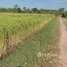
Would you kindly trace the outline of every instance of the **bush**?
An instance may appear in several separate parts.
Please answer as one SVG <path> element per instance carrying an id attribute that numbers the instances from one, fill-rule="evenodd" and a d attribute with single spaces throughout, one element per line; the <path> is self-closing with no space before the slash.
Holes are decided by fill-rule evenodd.
<path id="1" fill-rule="evenodd" d="M 65 18 L 67 17 L 67 11 L 62 12 L 62 15 L 61 16 Z"/>

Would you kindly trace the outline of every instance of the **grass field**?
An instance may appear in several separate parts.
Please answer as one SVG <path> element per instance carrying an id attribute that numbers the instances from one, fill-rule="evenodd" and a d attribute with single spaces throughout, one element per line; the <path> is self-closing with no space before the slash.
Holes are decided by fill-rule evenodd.
<path id="1" fill-rule="evenodd" d="M 45 60 L 44 55 L 50 53 L 54 53 L 54 51 L 51 51 L 54 49 L 51 47 L 55 47 L 56 43 L 54 42 L 57 41 L 59 33 L 58 30 L 59 30 L 58 26 L 58 22 L 56 17 L 55 19 L 52 20 L 47 23 L 41 30 L 37 31 L 36 35 L 32 38 L 28 40 L 27 40 L 22 43 L 21 44 L 15 52 L 11 54 L 7 57 L 4 59 L 0 60 L 0 67 L 2 66 L 3 67 L 38 67 L 38 65 L 41 67 L 46 67 L 44 66 L 43 65 L 45 61 L 44 62 L 44 58 Z M 0 17 L 0 18 L 4 17 L 4 20 L 2 20 L 3 22 L 7 23 L 5 27 L 5 28 L 8 27 L 7 29 L 9 29 L 10 33 L 13 35 L 13 33 L 10 32 L 13 31 L 15 30 L 20 31 L 20 30 L 16 30 L 19 29 L 20 29 L 20 24 L 19 22 L 20 21 L 22 25 L 24 24 L 26 24 L 27 21 L 28 23 L 27 24 L 30 29 L 31 28 L 35 26 L 41 22 L 41 21 L 45 20 L 46 21 L 52 17 L 54 16 L 48 15 L 22 15 L 22 19 L 21 16 L 19 20 L 18 22 L 18 18 L 19 18 L 17 15 L 16 17 L 12 15 L 11 14 L 9 18 L 8 19 L 8 20 L 6 20 L 7 17 L 5 18 L 6 17 L 4 16 Z M 11 22 L 13 22 L 9 25 L 12 27 L 16 24 L 15 22 L 17 22 L 17 23 L 19 26 L 19 27 L 18 28 L 11 30 L 10 31 L 11 28 L 7 25 Z M 26 28 L 25 28 L 22 26 L 21 26 L 21 29 L 23 29 L 24 32 Z M 3 23 L 1 26 L 2 27 L 3 26 L 4 27 Z M 5 21 L 5 20 L 7 21 L 8 21 L 9 20 L 9 22 L 6 22 Z M 30 23 L 31 25 L 32 26 L 29 25 Z M 23 19 L 27 19 L 25 20 Z M 22 21 L 24 20 L 24 22 Z M 14 22 L 14 25 L 13 24 Z"/>
<path id="2" fill-rule="evenodd" d="M 17 14 L 11 13 L 13 14 L 5 13 L 0 13 L 0 52 L 7 51 L 9 51 L 8 54 L 10 51 L 9 50 L 12 46 L 13 48 L 15 44 L 16 45 L 22 41 L 27 37 L 30 35 L 32 35 L 30 34 L 34 31 L 32 31 L 33 29 L 36 30 L 36 27 L 40 26 L 41 24 L 44 25 L 44 23 L 48 22 L 50 19 L 54 18 L 54 15 L 48 14 L 38 14 L 40 15 L 36 14 Z"/>

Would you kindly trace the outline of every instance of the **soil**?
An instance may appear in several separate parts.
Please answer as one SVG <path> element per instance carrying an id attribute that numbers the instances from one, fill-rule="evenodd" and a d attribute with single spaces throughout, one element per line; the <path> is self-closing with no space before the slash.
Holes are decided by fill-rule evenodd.
<path id="1" fill-rule="evenodd" d="M 67 31 L 65 27 L 63 18 L 61 17 L 59 17 L 60 25 L 60 33 L 61 33 L 59 45 L 60 51 L 59 59 L 60 63 L 64 66 L 61 67 L 67 67 Z"/>

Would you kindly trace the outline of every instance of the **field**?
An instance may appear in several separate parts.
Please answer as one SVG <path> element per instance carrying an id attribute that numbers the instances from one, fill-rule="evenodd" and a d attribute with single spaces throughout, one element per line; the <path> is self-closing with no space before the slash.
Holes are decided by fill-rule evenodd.
<path id="1" fill-rule="evenodd" d="M 37 66 L 43 67 L 45 66 L 46 67 L 44 63 L 46 62 L 45 55 L 51 54 L 55 54 L 57 52 L 55 51 L 57 48 L 59 46 L 56 46 L 56 41 L 58 41 L 59 29 L 58 25 L 58 21 L 57 18 L 54 17 L 54 15 L 48 14 L 21 14 L 23 15 L 19 14 L 0 14 L 0 32 L 1 30 L 0 35 L 1 39 L 0 37 L 1 45 L 0 43 L 1 52 L 2 52 L 4 48 L 7 51 L 6 49 L 11 45 L 11 46 L 15 44 L 15 45 L 20 44 L 18 47 L 13 53 L 7 55 L 9 56 L 5 58 L 0 60 L 0 67 L 2 66 L 3 67 L 8 67 L 6 66 L 11 67 L 39 67 Z M 52 61 L 53 57 L 52 55 L 48 60 L 49 62 L 50 58 Z M 47 67 L 49 67 L 48 64 Z M 56 48 L 54 48 L 55 46 Z M 50 62 L 52 62 L 51 60 Z M 35 34 L 32 34 L 33 33 Z M 4 41 L 5 40 L 7 41 Z"/>
<path id="2" fill-rule="evenodd" d="M 36 14 L 14 14 L 4 13 L 0 13 L 0 52 L 1 52 L 5 51 L 3 52 L 7 51 L 11 52 L 13 50 L 9 50 L 11 51 L 8 50 L 10 49 L 11 46 L 13 48 L 14 47 L 22 41 L 29 38 L 29 35 L 33 33 L 31 32 L 34 32 L 38 29 L 40 28 L 47 22 L 54 17 L 54 15 L 46 14 L 45 15 L 41 14 L 40 15 Z"/>

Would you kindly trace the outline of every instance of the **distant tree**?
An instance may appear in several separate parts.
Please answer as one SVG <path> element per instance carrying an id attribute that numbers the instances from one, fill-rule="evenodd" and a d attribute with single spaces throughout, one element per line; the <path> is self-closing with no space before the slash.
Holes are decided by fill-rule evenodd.
<path id="1" fill-rule="evenodd" d="M 28 7 L 27 9 L 25 9 L 26 14 L 27 13 L 31 13 L 31 11 Z"/>
<path id="2" fill-rule="evenodd" d="M 58 16 L 59 15 L 59 11 L 57 10 L 53 12 L 55 16 Z"/>
<path id="3" fill-rule="evenodd" d="M 60 13 L 61 12 L 64 11 L 64 8 L 59 8 Z"/>
<path id="4" fill-rule="evenodd" d="M 1 6 L 0 8 L 0 13 L 1 11 Z"/>
<path id="5" fill-rule="evenodd" d="M 17 8 L 19 14 L 20 13 L 23 11 L 19 8 Z"/>
<path id="6" fill-rule="evenodd" d="M 64 10 L 64 8 L 59 8 L 59 11 L 58 9 L 60 16 Z"/>
<path id="7" fill-rule="evenodd" d="M 5 7 L 1 8 L 0 7 L 0 12 L 9 12 L 18 13 L 22 13 L 20 12 L 25 13 L 36 13 L 49 14 L 53 14 L 57 15 L 57 14 L 62 12 L 63 10 L 64 12 L 64 8 L 60 8 L 57 12 L 57 10 L 45 9 L 32 8 L 31 9 L 29 8 L 23 7 L 23 9 L 22 9 L 19 7 L 18 6 L 16 3 L 14 6 L 14 8 L 3 8 Z"/>
<path id="8" fill-rule="evenodd" d="M 41 11 L 39 12 L 44 14 L 45 13 L 45 9 L 40 8 L 42 9 L 39 10 Z"/>
<path id="9" fill-rule="evenodd" d="M 24 12 L 26 9 L 26 7 L 23 7 Z"/>
<path id="10" fill-rule="evenodd" d="M 16 5 L 18 4 L 14 5 L 13 12 L 19 13 L 18 12 L 18 5 Z"/>
<path id="11" fill-rule="evenodd" d="M 15 6 L 14 4 L 14 8 L 17 9 L 18 7 L 17 3 Z"/>
<path id="12" fill-rule="evenodd" d="M 36 8 L 32 8 L 32 11 L 36 13 L 38 12 L 38 9 Z"/>
<path id="13" fill-rule="evenodd" d="M 26 13 L 27 10 L 26 7 L 23 7 L 23 13 Z"/>
<path id="14" fill-rule="evenodd" d="M 7 12 L 11 12 L 12 14 L 13 10 L 12 8 L 8 8 L 7 11 Z"/>
<path id="15" fill-rule="evenodd" d="M 7 9 L 3 7 L 1 8 L 1 12 L 7 12 Z"/>

